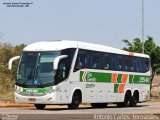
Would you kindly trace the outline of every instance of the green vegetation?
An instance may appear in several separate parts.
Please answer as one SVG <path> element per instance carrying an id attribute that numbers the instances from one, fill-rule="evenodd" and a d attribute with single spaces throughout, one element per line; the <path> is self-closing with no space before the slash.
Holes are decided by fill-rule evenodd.
<path id="1" fill-rule="evenodd" d="M 0 44 L 0 99 L 13 99 L 13 95 L 15 79 L 16 71 L 16 66 L 18 62 L 17 60 L 13 65 L 13 69 L 12 71 L 8 70 L 8 62 L 10 58 L 15 56 L 20 55 L 20 54 L 22 50 L 25 46 L 24 44 L 18 45 L 14 47 L 10 44 Z"/>
<path id="2" fill-rule="evenodd" d="M 160 47 L 156 45 L 152 37 L 147 37 L 147 39 L 144 43 L 144 53 L 149 55 L 151 59 L 152 73 L 151 80 L 151 84 L 152 86 L 152 82 L 155 75 L 160 75 Z M 140 39 L 139 38 L 135 38 L 131 43 L 129 40 L 122 40 L 122 42 L 126 44 L 127 47 L 125 47 L 122 49 L 127 51 L 141 53 L 142 51 L 142 43 Z"/>

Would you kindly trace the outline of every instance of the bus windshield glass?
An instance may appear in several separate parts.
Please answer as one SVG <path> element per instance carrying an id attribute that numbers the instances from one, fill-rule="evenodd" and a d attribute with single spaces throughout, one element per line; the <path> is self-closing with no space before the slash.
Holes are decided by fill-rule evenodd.
<path id="1" fill-rule="evenodd" d="M 23 52 L 21 56 L 20 63 L 19 61 L 19 66 L 17 71 L 16 84 L 18 84 L 25 87 L 43 87 L 48 86 L 52 84 L 54 84 L 54 79 L 55 73 L 53 69 L 53 62 L 56 57 L 60 55 L 60 52 Z"/>

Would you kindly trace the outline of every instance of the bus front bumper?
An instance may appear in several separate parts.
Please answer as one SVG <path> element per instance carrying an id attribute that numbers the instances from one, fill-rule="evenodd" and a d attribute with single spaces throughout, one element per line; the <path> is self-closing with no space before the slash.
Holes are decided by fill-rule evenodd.
<path id="1" fill-rule="evenodd" d="M 15 94 L 15 102 L 18 103 L 25 103 L 40 104 L 57 104 L 58 102 L 57 98 L 57 94 L 54 92 L 55 93 L 50 93 L 43 96 L 27 96 L 16 93 Z"/>

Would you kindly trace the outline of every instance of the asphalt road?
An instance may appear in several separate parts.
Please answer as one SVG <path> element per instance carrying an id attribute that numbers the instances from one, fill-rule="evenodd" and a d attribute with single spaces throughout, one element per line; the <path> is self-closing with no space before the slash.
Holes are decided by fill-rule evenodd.
<path id="1" fill-rule="evenodd" d="M 21 119 L 25 120 L 23 119 L 37 120 L 35 119 L 42 120 L 42 119 L 49 120 L 56 120 L 77 119 L 75 120 L 84 119 L 82 120 L 89 119 L 101 119 L 105 117 L 99 115 L 106 115 L 105 118 L 108 119 L 116 119 L 116 116 L 113 115 L 121 115 L 119 119 L 121 118 L 126 119 L 128 118 L 128 120 L 130 115 L 132 119 L 136 119 L 135 118 L 139 119 L 139 117 L 132 116 L 134 115 L 137 114 L 142 114 L 146 115 L 150 114 L 154 115 L 159 114 L 157 118 L 155 117 L 155 119 L 159 119 L 160 119 L 160 102 L 148 102 L 144 103 L 139 103 L 137 107 L 119 108 L 116 107 L 116 105 L 110 104 L 109 104 L 107 108 L 99 109 L 93 109 L 89 106 L 87 106 L 81 105 L 79 109 L 75 110 L 68 110 L 66 106 L 48 106 L 43 110 L 37 110 L 36 108 L 32 107 L 28 107 L 4 108 L 0 108 L 0 119 L 5 120 L 3 119 L 7 117 L 10 118 L 17 120 L 16 119 L 20 120 Z M 129 115 L 128 117 L 123 115 Z M 149 116 L 153 118 L 154 118 L 154 116 Z M 142 116 L 139 116 L 141 117 L 142 120 Z M 143 117 L 147 117 L 145 116 L 143 116 Z"/>

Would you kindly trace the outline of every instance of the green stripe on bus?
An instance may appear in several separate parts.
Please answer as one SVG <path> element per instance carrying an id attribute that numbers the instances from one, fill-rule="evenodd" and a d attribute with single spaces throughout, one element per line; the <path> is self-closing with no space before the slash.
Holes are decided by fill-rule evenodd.
<path id="1" fill-rule="evenodd" d="M 80 81 L 91 82 L 101 82 L 112 83 L 112 73 L 108 73 L 94 72 L 86 71 L 88 72 L 80 71 Z M 129 75 L 129 83 L 138 84 L 150 84 L 150 76 L 136 75 Z M 117 83 L 122 83 L 122 78 L 123 74 L 118 74 L 117 81 Z"/>
<path id="2" fill-rule="evenodd" d="M 88 71 L 85 77 L 87 83 L 88 82 L 102 82 L 111 83 L 111 79 L 112 81 L 111 77 L 111 73 L 106 73 L 94 72 L 90 72 Z M 84 77 L 83 79 L 84 75 L 84 71 L 80 71 L 80 81 L 83 81 Z"/>
<path id="3" fill-rule="evenodd" d="M 44 88 L 22 88 L 22 92 L 30 92 L 39 93 L 48 92 L 52 91 L 52 87 L 48 87 Z"/>
<path id="4" fill-rule="evenodd" d="M 132 83 L 132 78 L 133 80 L 134 75 L 129 75 L 129 83 Z"/>
<path id="5" fill-rule="evenodd" d="M 82 76 L 84 72 L 82 71 L 80 71 L 80 81 L 84 81 L 82 79 Z"/>
<path id="6" fill-rule="evenodd" d="M 118 74 L 117 81 L 118 83 L 122 83 L 122 75 L 124 74 Z"/>
<path id="7" fill-rule="evenodd" d="M 118 90 L 119 84 L 114 84 L 114 93 L 118 93 Z"/>
<path id="8" fill-rule="evenodd" d="M 152 77 L 148 76 L 134 75 L 135 76 L 131 75 L 129 75 L 129 83 L 140 84 L 150 84 L 150 80 L 151 78 Z"/>

